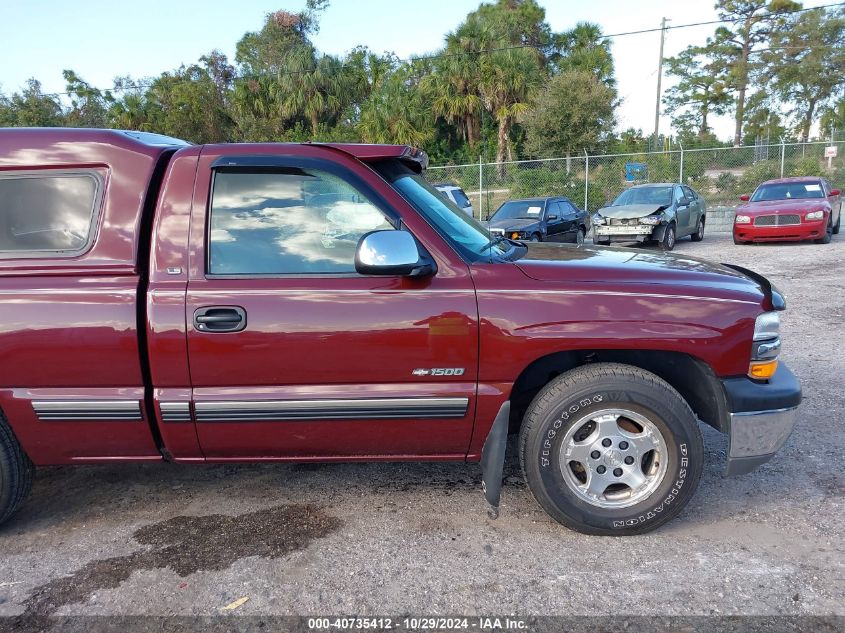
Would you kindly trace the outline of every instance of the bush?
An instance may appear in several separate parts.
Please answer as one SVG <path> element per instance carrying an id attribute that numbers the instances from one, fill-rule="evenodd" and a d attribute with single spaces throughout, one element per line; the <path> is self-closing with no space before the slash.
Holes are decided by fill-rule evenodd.
<path id="1" fill-rule="evenodd" d="M 758 162 L 747 169 L 740 180 L 740 189 L 749 194 L 762 182 L 780 177 L 780 162 L 776 160 L 764 160 Z"/>

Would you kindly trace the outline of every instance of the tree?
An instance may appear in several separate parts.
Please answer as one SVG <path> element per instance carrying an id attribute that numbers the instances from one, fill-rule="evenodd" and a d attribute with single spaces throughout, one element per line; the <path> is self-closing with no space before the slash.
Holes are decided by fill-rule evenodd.
<path id="1" fill-rule="evenodd" d="M 707 57 L 707 49 L 696 46 L 690 46 L 676 56 L 665 60 L 667 75 L 677 77 L 680 81 L 667 91 L 663 99 L 667 113 L 673 115 L 673 126 L 677 129 L 686 131 L 690 128 L 695 128 L 698 135 L 704 138 L 709 132 L 708 117 L 712 114 L 724 114 L 733 100 L 726 88 L 726 78 L 719 70 L 716 64 Z"/>
<path id="2" fill-rule="evenodd" d="M 430 98 L 434 115 L 442 118 L 459 129 L 462 137 L 472 150 L 476 147 L 481 135 L 481 116 L 483 104 L 481 98 L 480 78 L 478 72 L 479 57 L 482 51 L 495 47 L 496 37 L 490 26 L 478 20 L 463 24 L 456 32 L 447 35 L 446 46 L 441 57 L 434 61 L 432 72 L 423 78 L 422 86 Z"/>
<path id="3" fill-rule="evenodd" d="M 233 123 L 228 111 L 228 72 L 221 76 L 214 76 L 225 63 L 225 56 L 213 54 L 202 58 L 202 63 L 180 68 L 171 72 L 166 72 L 153 81 L 145 95 L 147 103 L 144 107 L 149 125 L 161 133 L 198 143 L 211 143 L 231 140 Z"/>
<path id="4" fill-rule="evenodd" d="M 608 141 L 608 132 L 614 128 L 615 91 L 592 73 L 582 70 L 565 70 L 551 79 L 544 91 L 537 96 L 534 107 L 526 116 L 524 123 L 527 136 L 527 147 L 534 156 L 568 156 L 598 147 Z"/>
<path id="5" fill-rule="evenodd" d="M 110 105 L 114 100 L 110 91 L 103 92 L 84 81 L 72 70 L 64 70 L 62 74 L 66 82 L 66 91 L 71 104 L 70 110 L 66 111 L 64 125 L 71 127 L 86 127 L 101 128 L 110 126 L 108 112 Z"/>
<path id="6" fill-rule="evenodd" d="M 418 69 L 411 63 L 404 63 L 383 78 L 361 107 L 360 118 L 356 126 L 362 141 L 368 143 L 392 143 L 422 146 L 434 138 L 434 124 L 430 106 L 424 99 L 424 93 L 419 87 L 421 77 Z"/>
<path id="7" fill-rule="evenodd" d="M 822 136 L 832 132 L 838 132 L 841 134 L 845 129 L 845 96 L 833 104 L 826 107 L 823 112 L 820 121 L 820 125 Z"/>
<path id="8" fill-rule="evenodd" d="M 746 96 L 752 71 L 751 55 L 757 52 L 758 45 L 766 42 L 774 31 L 782 27 L 785 19 L 783 14 L 800 8 L 801 4 L 790 0 L 717 0 L 715 7 L 721 20 L 726 21 L 731 26 L 720 26 L 712 39 L 708 39 L 706 49 L 713 58 L 716 67 L 726 74 L 726 86 L 734 93 L 735 115 L 734 145 L 739 146 L 742 139 L 742 130 L 745 114 Z"/>
<path id="9" fill-rule="evenodd" d="M 752 145 L 764 139 L 768 143 L 776 143 L 788 134 L 778 107 L 777 96 L 770 90 L 759 90 L 751 96 L 747 103 L 744 130 L 743 145 Z"/>
<path id="10" fill-rule="evenodd" d="M 504 170 L 503 163 L 509 150 L 509 135 L 513 124 L 526 114 L 530 108 L 529 103 L 534 93 L 542 86 L 544 75 L 538 66 L 536 53 L 531 49 L 511 49 L 486 54 L 478 65 L 481 79 L 480 88 L 486 107 L 492 114 L 498 125 L 497 148 L 496 162 L 500 164 L 500 171 Z"/>
<path id="11" fill-rule="evenodd" d="M 507 155 L 511 154 L 510 133 L 513 126 L 528 109 L 529 100 L 547 77 L 546 67 L 552 44 L 551 29 L 545 21 L 545 11 L 533 0 L 498 0 L 494 3 L 482 4 L 476 11 L 471 12 L 455 32 L 455 37 L 463 41 L 463 49 L 474 51 L 478 93 L 485 108 L 497 123 L 497 162 L 503 163 Z"/>
<path id="12" fill-rule="evenodd" d="M 810 10 L 795 15 L 788 23 L 787 28 L 772 34 L 770 50 L 762 54 L 775 88 L 781 98 L 791 105 L 790 113 L 797 122 L 797 128 L 803 141 L 807 142 L 818 107 L 827 105 L 845 84 L 845 10 L 838 8 L 828 12 L 823 9 Z"/>
<path id="13" fill-rule="evenodd" d="M 26 81 L 26 87 L 22 92 L 13 94 L 10 98 L 0 98 L 0 120 L 4 125 L 22 127 L 53 127 L 63 125 L 64 121 L 62 107 L 56 96 L 43 94 L 40 82 L 33 78 Z"/>
<path id="14" fill-rule="evenodd" d="M 558 71 L 575 70 L 581 70 L 590 72 L 600 81 L 613 88 L 616 84 L 614 73 L 614 64 L 610 46 L 610 40 L 603 37 L 600 26 L 589 22 L 580 22 L 572 29 L 555 36 L 558 52 L 555 58 Z"/>
<path id="15" fill-rule="evenodd" d="M 115 78 L 115 94 L 119 95 L 110 105 L 108 115 L 111 127 L 119 129 L 156 132 L 151 120 L 150 103 L 147 97 L 147 87 L 145 83 L 136 81 L 128 76 Z"/>

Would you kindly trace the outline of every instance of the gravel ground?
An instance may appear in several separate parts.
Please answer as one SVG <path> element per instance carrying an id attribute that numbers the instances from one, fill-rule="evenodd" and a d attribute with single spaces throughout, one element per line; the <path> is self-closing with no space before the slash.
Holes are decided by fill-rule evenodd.
<path id="1" fill-rule="evenodd" d="M 725 438 L 704 426 L 707 459 L 699 491 L 682 515 L 656 532 L 642 537 L 588 537 L 568 530 L 551 521 L 532 499 L 511 456 L 508 465 L 500 519 L 487 518 L 477 464 L 378 464 L 213 466 L 139 465 L 40 469 L 30 501 L 0 533 L 0 616 L 95 615 L 213 615 L 240 598 L 250 599 L 228 613 L 248 615 L 289 614 L 510 614 L 845 615 L 845 435 L 842 431 L 845 322 L 845 234 L 830 244 L 734 246 L 727 234 L 710 234 L 701 245 L 681 240 L 676 251 L 744 265 L 769 276 L 787 296 L 782 356 L 802 380 L 806 396 L 796 431 L 776 458 L 750 475 L 723 479 Z"/>

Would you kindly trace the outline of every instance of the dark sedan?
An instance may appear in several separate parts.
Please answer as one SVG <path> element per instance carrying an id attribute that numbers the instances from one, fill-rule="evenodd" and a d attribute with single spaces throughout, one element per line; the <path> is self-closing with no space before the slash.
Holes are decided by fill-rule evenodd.
<path id="1" fill-rule="evenodd" d="M 583 243 L 588 227 L 587 213 L 580 209 L 565 197 L 545 197 L 514 200 L 508 201 L 501 205 L 488 221 L 487 226 L 491 233 L 501 234 L 511 239 L 539 242 L 541 241 Z"/>

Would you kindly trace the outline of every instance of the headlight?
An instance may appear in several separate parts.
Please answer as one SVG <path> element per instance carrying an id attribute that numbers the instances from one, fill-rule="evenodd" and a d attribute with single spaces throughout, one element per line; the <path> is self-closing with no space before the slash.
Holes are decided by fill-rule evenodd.
<path id="1" fill-rule="evenodd" d="M 780 320 L 778 312 L 767 312 L 760 315 L 756 318 L 752 346 L 752 352 L 748 372 L 748 376 L 755 379 L 767 379 L 773 376 L 777 368 L 778 363 L 777 358 L 780 352 L 781 344 L 779 333 Z"/>
<path id="2" fill-rule="evenodd" d="M 592 224 L 597 226 L 605 224 L 606 221 L 605 218 L 597 214 L 596 214 L 592 216 Z"/>
<path id="3" fill-rule="evenodd" d="M 753 341 L 758 341 L 779 337 L 780 319 L 778 312 L 765 312 L 756 318 Z"/>
<path id="4" fill-rule="evenodd" d="M 735 218 L 735 223 L 738 224 L 748 224 L 752 221 L 751 220 L 750 216 L 746 215 L 737 215 Z"/>
<path id="5" fill-rule="evenodd" d="M 662 220 L 661 216 L 657 215 L 649 215 L 651 216 L 646 216 L 639 219 L 639 224 L 651 225 L 655 225 L 659 224 Z"/>
<path id="6" fill-rule="evenodd" d="M 823 210 L 820 210 L 807 213 L 805 217 L 806 220 L 818 220 L 823 218 L 824 214 Z"/>

